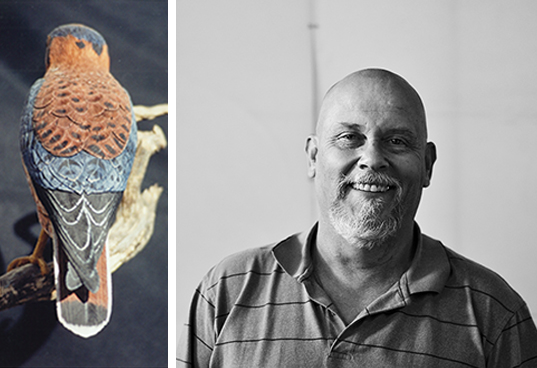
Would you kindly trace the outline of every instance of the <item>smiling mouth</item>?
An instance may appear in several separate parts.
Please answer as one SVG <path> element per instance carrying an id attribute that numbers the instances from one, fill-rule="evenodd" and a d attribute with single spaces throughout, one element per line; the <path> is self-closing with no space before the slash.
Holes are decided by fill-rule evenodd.
<path id="1" fill-rule="evenodd" d="M 374 184 L 366 183 L 354 183 L 352 186 L 354 189 L 365 192 L 382 193 L 387 192 L 387 191 L 392 188 L 388 185 L 379 184 L 373 183 Z"/>

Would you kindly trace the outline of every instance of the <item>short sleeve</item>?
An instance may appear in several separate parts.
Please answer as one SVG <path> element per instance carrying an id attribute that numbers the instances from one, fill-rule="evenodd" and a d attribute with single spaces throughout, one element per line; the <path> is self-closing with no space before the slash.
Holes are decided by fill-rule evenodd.
<path id="1" fill-rule="evenodd" d="M 494 345 L 487 362 L 487 367 L 491 368 L 518 367 L 522 368 L 537 367 L 537 330 L 528 307 L 525 303 L 513 316 L 507 323 Z"/>
<path id="2" fill-rule="evenodd" d="M 215 308 L 208 295 L 205 279 L 196 290 L 192 299 L 187 320 L 187 322 L 183 325 L 177 348 L 177 353 L 176 358 L 177 364 L 177 368 L 184 368 L 189 367 L 202 368 L 209 367 L 210 359 L 214 348 L 216 335 L 214 327 L 215 315 Z"/>

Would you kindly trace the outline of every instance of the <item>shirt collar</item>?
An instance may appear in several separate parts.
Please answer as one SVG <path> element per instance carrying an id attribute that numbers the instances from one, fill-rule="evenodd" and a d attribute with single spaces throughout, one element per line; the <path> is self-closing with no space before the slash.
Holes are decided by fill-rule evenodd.
<path id="1" fill-rule="evenodd" d="M 288 274 L 301 282 L 311 274 L 312 268 L 312 263 L 311 250 L 317 234 L 318 223 L 316 223 L 309 232 L 304 232 L 293 235 L 275 245 L 272 251 L 276 260 L 284 270 Z"/>
<path id="2" fill-rule="evenodd" d="M 421 233 L 417 224 L 414 225 L 418 236 L 418 244 L 414 258 L 408 271 L 402 276 L 406 276 L 407 283 L 410 294 L 422 292 L 434 292 L 439 293 L 443 288 L 451 272 L 451 266 L 444 246 L 441 242 Z"/>
<path id="3" fill-rule="evenodd" d="M 425 292 L 439 292 L 443 289 L 451 270 L 450 264 L 444 247 L 442 243 L 427 236 L 421 233 L 419 226 L 415 224 L 416 237 L 418 241 L 414 258 L 409 269 L 402 276 L 400 282 L 403 290 L 406 290 L 410 294 Z M 298 233 L 274 245 L 272 251 L 276 260 L 284 270 L 288 274 L 301 282 L 310 275 L 313 267 L 312 265 L 311 250 L 317 234 L 318 224 L 316 223 L 309 232 Z"/>

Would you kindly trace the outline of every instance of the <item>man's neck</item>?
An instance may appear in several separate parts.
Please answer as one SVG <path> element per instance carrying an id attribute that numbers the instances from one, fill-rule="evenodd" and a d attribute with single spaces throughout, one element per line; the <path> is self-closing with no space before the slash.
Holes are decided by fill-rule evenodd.
<path id="1" fill-rule="evenodd" d="M 317 235 L 316 244 L 313 250 L 314 272 L 316 278 L 321 286 L 330 297 L 338 309 L 344 320 L 348 323 L 366 306 L 389 289 L 409 267 L 413 257 L 414 251 L 413 229 L 402 229 L 397 236 L 375 245 L 371 248 L 362 247 L 361 244 L 350 244 L 338 235 L 324 229 L 320 223 Z"/>

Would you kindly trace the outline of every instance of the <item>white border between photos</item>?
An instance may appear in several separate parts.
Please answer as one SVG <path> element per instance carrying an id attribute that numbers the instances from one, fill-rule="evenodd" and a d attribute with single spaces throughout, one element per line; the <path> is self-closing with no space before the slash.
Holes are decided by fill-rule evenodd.
<path id="1" fill-rule="evenodd" d="M 176 367 L 176 259 L 176 228 L 175 224 L 176 220 L 176 105 L 176 18 L 176 0 L 168 1 L 168 105 L 169 109 L 168 116 L 168 149 L 169 153 L 168 170 L 168 367 Z"/>

